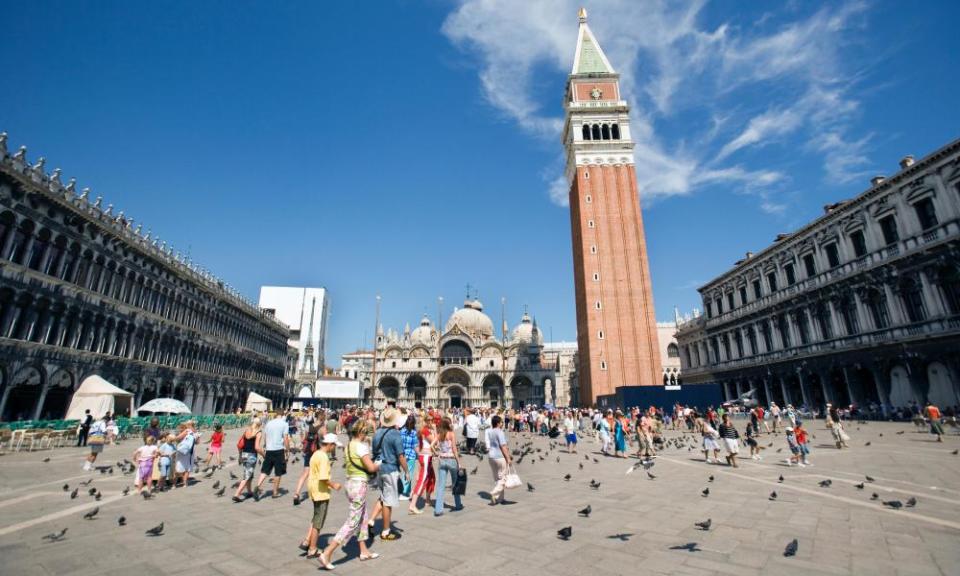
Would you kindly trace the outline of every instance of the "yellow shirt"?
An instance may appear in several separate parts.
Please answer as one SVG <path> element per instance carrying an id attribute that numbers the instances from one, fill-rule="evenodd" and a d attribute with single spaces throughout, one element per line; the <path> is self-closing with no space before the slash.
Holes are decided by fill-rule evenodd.
<path id="1" fill-rule="evenodd" d="M 318 449 L 312 455 L 310 461 L 310 470 L 308 480 L 308 492 L 312 501 L 325 501 L 330 499 L 330 494 L 329 481 L 331 478 L 331 466 L 328 454 L 322 450 Z"/>

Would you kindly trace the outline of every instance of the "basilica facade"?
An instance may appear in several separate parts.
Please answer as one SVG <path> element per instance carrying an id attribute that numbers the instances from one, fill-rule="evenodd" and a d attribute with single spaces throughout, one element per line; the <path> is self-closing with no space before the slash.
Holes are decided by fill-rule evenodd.
<path id="1" fill-rule="evenodd" d="M 509 334 L 504 322 L 498 339 L 492 322 L 478 299 L 466 299 L 463 308 L 454 311 L 441 333 L 426 315 L 413 331 L 408 325 L 402 332 L 377 328 L 375 352 L 369 376 L 365 373 L 356 375 L 364 384 L 364 402 L 379 407 L 392 401 L 404 406 L 464 407 L 469 406 L 510 407 L 550 404 L 561 406 L 569 405 L 576 390 L 576 360 L 565 356 L 576 355 L 576 350 L 545 350 L 542 334 L 534 320 L 526 313 Z"/>

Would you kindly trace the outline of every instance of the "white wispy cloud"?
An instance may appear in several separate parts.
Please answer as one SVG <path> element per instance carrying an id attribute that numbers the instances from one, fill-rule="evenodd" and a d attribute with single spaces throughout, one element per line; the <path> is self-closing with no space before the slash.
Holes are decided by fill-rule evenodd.
<path id="1" fill-rule="evenodd" d="M 777 215 L 787 208 L 778 196 L 789 179 L 777 166 L 744 157 L 739 153 L 753 147 L 800 143 L 802 150 L 822 156 L 826 177 L 841 183 L 859 176 L 868 165 L 869 139 L 852 137 L 850 126 L 858 111 L 858 102 L 848 96 L 850 72 L 844 69 L 842 55 L 846 35 L 859 25 L 856 17 L 867 8 L 861 0 L 837 3 L 806 15 L 767 13 L 758 22 L 722 22 L 709 28 L 703 21 L 706 0 L 683 2 L 664 0 L 595 0 L 589 3 L 591 25 L 613 66 L 621 73 L 622 91 L 630 101 L 638 184 L 645 200 L 690 194 L 701 188 L 720 185 L 757 196 L 759 209 Z M 573 60 L 577 23 L 575 15 L 581 0 L 460 0 L 443 25 L 443 33 L 477 61 L 485 99 L 537 138 L 556 139 L 562 127 L 555 96 L 535 93 L 537 73 L 568 74 Z M 698 123 L 682 137 L 668 136 L 662 125 L 706 110 L 710 119 Z M 567 204 L 567 183 L 561 175 L 544 177 L 548 197 L 557 205 Z M 763 102 L 755 111 L 743 102 Z"/>

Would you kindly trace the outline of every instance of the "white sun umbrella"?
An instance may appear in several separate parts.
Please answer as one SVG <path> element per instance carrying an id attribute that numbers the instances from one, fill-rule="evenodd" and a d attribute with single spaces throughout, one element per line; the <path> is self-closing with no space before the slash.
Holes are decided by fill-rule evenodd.
<path id="1" fill-rule="evenodd" d="M 138 412 L 164 413 L 173 414 L 189 414 L 191 411 L 189 407 L 181 401 L 171 398 L 158 398 L 149 401 L 138 408 Z"/>

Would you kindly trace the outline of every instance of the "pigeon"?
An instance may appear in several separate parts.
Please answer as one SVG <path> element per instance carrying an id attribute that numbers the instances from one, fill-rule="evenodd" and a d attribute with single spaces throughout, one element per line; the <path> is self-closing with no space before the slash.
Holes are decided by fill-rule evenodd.
<path id="1" fill-rule="evenodd" d="M 593 462 L 595 463 L 599 463 L 599 460 L 597 458 L 593 458 Z"/>
<path id="2" fill-rule="evenodd" d="M 60 532 L 56 533 L 51 533 L 46 535 L 42 537 L 43 540 L 47 540 L 51 542 L 56 542 L 62 540 L 67 532 L 69 528 L 63 528 Z"/>
<path id="3" fill-rule="evenodd" d="M 478 467 L 475 467 L 472 471 L 471 469 L 470 475 L 476 475 L 477 471 L 478 471 Z"/>
<path id="4" fill-rule="evenodd" d="M 565 481 L 569 481 L 570 480 L 572 476 L 569 473 L 565 475 L 564 478 Z"/>
<path id="5" fill-rule="evenodd" d="M 960 454 L 960 449 L 956 449 L 950 454 L 954 455 L 958 455 L 959 452 Z"/>
<path id="6" fill-rule="evenodd" d="M 532 492 L 536 490 L 535 489 L 533 485 L 529 482 L 527 482 L 527 488 L 528 492 Z"/>
<path id="7" fill-rule="evenodd" d="M 616 534 L 607 536 L 607 539 L 616 539 L 622 541 L 628 541 L 631 536 L 632 538 L 633 533 L 620 533 Z"/>
<path id="8" fill-rule="evenodd" d="M 122 527 L 126 525 L 126 520 L 125 516 L 120 516 L 117 521 L 118 522 L 118 526 L 121 526 Z"/>
<path id="9" fill-rule="evenodd" d="M 592 507 L 593 506 L 589 505 L 587 507 L 579 511 L 578 510 L 578 514 L 585 517 L 589 517 L 592 512 Z"/>
<path id="10" fill-rule="evenodd" d="M 223 486 L 215 493 L 217 497 L 221 497 L 224 495 L 226 488 L 226 486 Z"/>
<path id="11" fill-rule="evenodd" d="M 702 550 L 698 548 L 698 544 L 695 542 L 691 542 L 689 543 L 670 547 L 671 550 L 684 550 L 690 552 L 698 552 Z"/>
<path id="12" fill-rule="evenodd" d="M 92 479 L 88 479 L 87 481 L 81 482 L 80 483 L 81 486 L 85 486 L 89 485 L 92 481 Z"/>
<path id="13" fill-rule="evenodd" d="M 867 482 L 875 482 L 875 479 L 872 477 L 868 475 L 864 477 L 865 478 Z"/>
<path id="14" fill-rule="evenodd" d="M 91 520 L 97 515 L 99 511 L 99 507 L 95 507 L 94 509 L 89 512 L 85 513 L 83 517 L 84 519 Z"/>
<path id="15" fill-rule="evenodd" d="M 855 486 L 858 490 L 862 490 L 865 488 L 865 484 L 862 482 L 855 485 Z"/>
<path id="16" fill-rule="evenodd" d="M 697 522 L 696 521 L 695 526 L 703 531 L 709 531 L 710 528 L 712 524 L 712 519 L 709 518 L 705 521 L 701 522 Z"/>
<path id="17" fill-rule="evenodd" d="M 645 461 L 641 461 L 641 464 L 645 470 L 649 470 L 651 468 L 656 464 L 653 460 L 647 460 Z"/>
<path id="18" fill-rule="evenodd" d="M 914 497 L 912 497 L 908 499 L 906 503 L 906 507 L 915 507 L 917 503 L 917 499 Z"/>
<path id="19" fill-rule="evenodd" d="M 583 464 L 581 463 L 578 464 L 580 470 L 583 470 Z M 628 472 L 629 474 L 629 471 Z"/>
<path id="20" fill-rule="evenodd" d="M 96 501 L 100 501 L 102 497 L 102 495 L 99 490 L 98 490 L 94 497 Z"/>
<path id="21" fill-rule="evenodd" d="M 146 535 L 153 536 L 160 536 L 164 529 L 164 524 L 162 521 L 160 524 L 150 529 L 146 530 Z"/>
<path id="22" fill-rule="evenodd" d="M 68 492 L 69 490 L 69 486 L 68 484 L 64 484 L 62 488 L 64 492 Z"/>
<path id="23" fill-rule="evenodd" d="M 798 550 L 798 539 L 794 539 L 788 543 L 783 553 L 784 557 L 791 557 L 795 556 Z"/>
<path id="24" fill-rule="evenodd" d="M 215 471 L 215 469 L 211 468 L 205 475 L 204 473 L 204 478 L 211 478 Z"/>
<path id="25" fill-rule="evenodd" d="M 70 498 L 72 499 L 76 499 L 78 495 L 79 489 L 80 488 L 75 488 L 70 494 Z"/>
<path id="26" fill-rule="evenodd" d="M 707 487 L 701 492 L 703 497 L 708 497 L 710 493 L 710 491 L 709 487 Z"/>
<path id="27" fill-rule="evenodd" d="M 229 476 L 231 480 L 235 480 L 238 478 L 233 472 L 229 472 Z"/>
<path id="28" fill-rule="evenodd" d="M 216 481 L 212 487 L 212 489 L 216 489 L 220 487 L 220 480 Z"/>
<path id="29" fill-rule="evenodd" d="M 777 499 L 778 495 L 776 491 L 773 491 L 769 496 L 769 500 L 773 501 Z"/>
<path id="30" fill-rule="evenodd" d="M 149 490 L 141 492 L 141 495 L 144 500 L 149 500 L 152 496 L 151 492 Z"/>
<path id="31" fill-rule="evenodd" d="M 48 463 L 50 462 L 50 458 L 48 457 L 47 457 L 43 459 L 43 463 Z"/>
<path id="32" fill-rule="evenodd" d="M 95 488 L 90 488 L 88 491 L 88 495 L 92 496 L 96 494 L 99 491 Z"/>
<path id="33" fill-rule="evenodd" d="M 884 500 L 883 505 L 891 508 L 897 510 L 903 507 L 903 503 L 898 500 L 893 500 L 891 501 L 885 501 Z"/>
<path id="34" fill-rule="evenodd" d="M 784 478 L 783 475 L 780 475 L 778 481 L 778 482 L 782 483 L 784 482 Z"/>
<path id="35" fill-rule="evenodd" d="M 240 483 L 239 481 L 231 485 L 231 488 L 235 488 L 239 487 Z"/>
<path id="36" fill-rule="evenodd" d="M 870 445 L 871 447 L 871 442 L 869 441 L 868 440 L 865 444 L 865 446 L 869 447 Z"/>
<path id="37" fill-rule="evenodd" d="M 590 485 L 589 483 L 590 488 L 597 490 L 601 485 L 601 483 L 594 480 L 591 480 Z"/>
<path id="38" fill-rule="evenodd" d="M 826 479 L 819 482 L 819 486 L 825 488 L 829 488 L 832 484 L 832 480 L 830 479 Z"/>
<path id="39" fill-rule="evenodd" d="M 560 463 L 560 459 L 559 455 L 556 459 L 556 462 L 559 463 Z"/>
<path id="40" fill-rule="evenodd" d="M 713 475 L 710 475 L 708 478 L 708 482 L 714 482 L 715 478 Z"/>
<path id="41" fill-rule="evenodd" d="M 871 496 L 871 500 L 877 500 L 879 497 L 880 496 L 876 493 L 873 493 Z"/>
<path id="42" fill-rule="evenodd" d="M 568 526 L 560 529 L 557 533 L 559 538 L 564 540 L 568 540 L 572 535 L 572 526 Z"/>
<path id="43" fill-rule="evenodd" d="M 647 475 L 649 480 L 655 480 L 656 478 L 656 476 L 650 472 L 648 471 L 647 470 Z"/>
<path id="44" fill-rule="evenodd" d="M 129 493 L 130 487 L 128 486 L 123 489 L 122 494 L 123 496 L 127 496 Z"/>
<path id="45" fill-rule="evenodd" d="M 905 433 L 905 431 L 901 431 L 897 432 L 897 435 L 901 435 Z"/>

